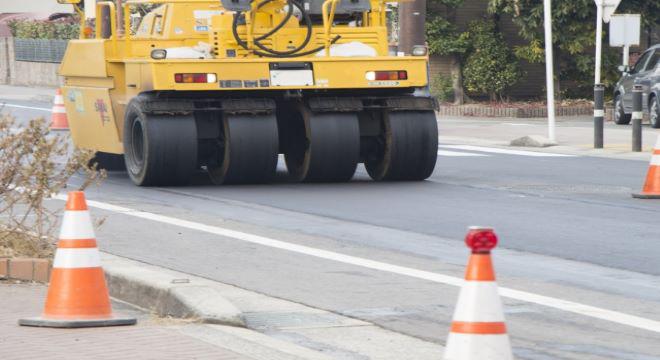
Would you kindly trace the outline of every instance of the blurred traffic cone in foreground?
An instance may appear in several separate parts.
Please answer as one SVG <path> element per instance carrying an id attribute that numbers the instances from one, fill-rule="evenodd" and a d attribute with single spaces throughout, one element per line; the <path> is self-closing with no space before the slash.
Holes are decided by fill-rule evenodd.
<path id="1" fill-rule="evenodd" d="M 56 93 L 53 104 L 51 117 L 51 121 L 50 130 L 69 130 L 68 122 L 61 89 L 56 89 Z"/>
<path id="2" fill-rule="evenodd" d="M 135 318 L 113 316 L 108 291 L 106 284 L 89 212 L 86 203 L 84 193 L 80 191 L 69 192 L 59 238 L 58 246 L 53 263 L 53 268 L 44 311 L 41 317 L 20 319 L 18 324 L 28 326 L 71 328 L 122 325 L 131 325 L 137 323 Z"/>
<path id="3" fill-rule="evenodd" d="M 632 197 L 646 199 L 660 199 L 660 136 L 658 136 L 655 146 L 653 150 L 645 182 L 641 192 L 632 194 Z"/>
<path id="4" fill-rule="evenodd" d="M 490 252 L 497 244 L 497 238 L 492 229 L 481 227 L 470 227 L 465 239 L 466 243 L 472 250 L 465 276 L 465 282 L 460 292 L 445 350 L 444 360 L 512 360 L 513 357 L 504 319 L 501 301 L 499 296 L 493 267 Z"/>

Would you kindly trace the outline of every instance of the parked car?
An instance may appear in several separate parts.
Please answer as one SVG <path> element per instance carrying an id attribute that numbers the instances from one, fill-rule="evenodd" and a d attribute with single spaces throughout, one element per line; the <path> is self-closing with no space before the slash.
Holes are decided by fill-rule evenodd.
<path id="1" fill-rule="evenodd" d="M 656 44 L 645 51 L 632 68 L 619 67 L 623 74 L 615 87 L 614 94 L 614 120 L 616 124 L 629 124 L 631 120 L 632 110 L 632 91 L 633 85 L 643 85 L 643 96 L 642 103 L 643 111 L 649 114 L 651 126 L 655 128 L 660 128 L 660 44 Z"/>

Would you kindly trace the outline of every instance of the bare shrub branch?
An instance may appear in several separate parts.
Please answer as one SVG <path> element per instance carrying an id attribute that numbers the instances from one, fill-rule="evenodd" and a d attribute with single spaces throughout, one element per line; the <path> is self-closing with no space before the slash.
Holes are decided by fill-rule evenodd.
<path id="1" fill-rule="evenodd" d="M 19 126 L 12 117 L 0 114 L 0 256 L 18 256 L 47 257 L 52 256 L 55 241 L 54 232 L 60 207 L 45 207 L 45 200 L 64 189 L 75 174 L 79 174 L 82 179 L 81 190 L 105 178 L 105 172 L 87 166 L 94 153 L 86 150 L 71 150 L 68 139 L 61 135 L 49 133 L 48 123 L 43 118 L 32 120 L 25 126 Z"/>

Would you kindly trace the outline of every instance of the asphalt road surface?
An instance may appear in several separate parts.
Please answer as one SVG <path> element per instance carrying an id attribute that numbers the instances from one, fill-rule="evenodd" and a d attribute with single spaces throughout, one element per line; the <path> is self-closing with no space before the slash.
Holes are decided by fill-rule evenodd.
<path id="1" fill-rule="evenodd" d="M 93 208 L 93 215 L 107 219 L 98 232 L 99 244 L 104 251 L 370 321 L 389 329 L 439 343 L 444 343 L 458 291 L 457 286 L 403 274 L 396 266 L 461 277 L 469 253 L 462 241 L 468 225 L 494 226 L 501 242 L 494 254 L 499 284 L 503 287 L 554 298 L 549 304 L 531 297 L 504 297 L 506 317 L 517 359 L 660 359 L 660 201 L 635 200 L 629 194 L 640 189 L 648 162 L 579 156 L 560 156 L 441 143 L 436 171 L 428 181 L 408 183 L 373 183 L 361 166 L 350 184 L 301 184 L 289 182 L 281 160 L 277 182 L 269 185 L 215 186 L 201 172 L 190 186 L 177 188 L 137 188 L 123 172 L 112 172 L 100 187 L 88 190 L 89 199 L 155 214 L 154 220 L 128 213 Z M 308 248 L 314 251 L 299 252 L 206 232 L 201 225 L 234 230 Z M 321 256 L 323 250 L 354 256 L 365 262 L 348 263 Z M 15 107 L 10 110 L 23 121 L 40 111 Z M 199 229 L 162 220 L 162 215 L 199 224 Z M 571 312 L 562 300 L 595 307 Z M 390 264 L 392 269 L 377 270 L 366 265 L 368 260 Z M 19 106 L 48 107 L 43 105 L 14 102 Z"/>

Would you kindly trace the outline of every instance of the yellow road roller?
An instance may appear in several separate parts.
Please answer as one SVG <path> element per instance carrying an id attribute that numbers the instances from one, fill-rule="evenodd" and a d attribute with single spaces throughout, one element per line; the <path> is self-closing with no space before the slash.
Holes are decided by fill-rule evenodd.
<path id="1" fill-rule="evenodd" d="M 438 131 L 435 114 L 437 103 L 428 93 L 428 56 L 424 45 L 414 47 L 410 54 L 389 50 L 387 3 L 381 0 L 127 0 L 123 2 L 96 1 L 96 31 L 81 28 L 81 38 L 70 41 L 59 71 L 65 80 L 63 91 L 72 140 L 77 147 L 96 151 L 99 166 L 124 165 L 133 183 L 142 186 L 184 186 L 196 172 L 206 171 L 215 184 L 267 183 L 275 178 L 279 154 L 283 154 L 289 176 L 295 181 L 318 182 L 342 182 L 351 180 L 359 163 L 363 163 L 370 177 L 378 181 L 417 181 L 429 178 L 436 164 Z M 73 4 L 81 15 L 81 26 L 88 26 L 80 0 L 57 0 Z"/>

